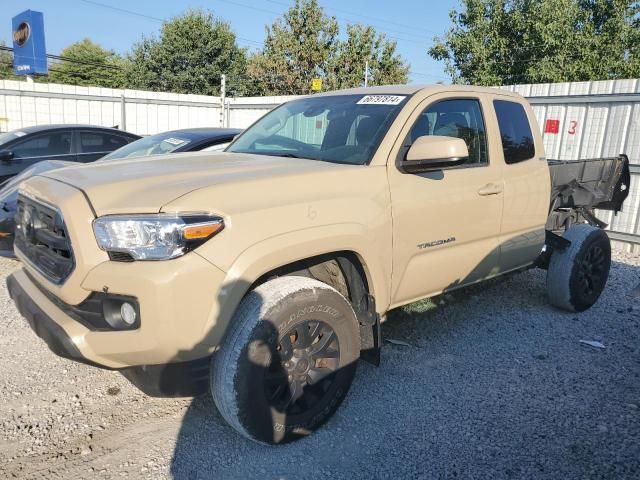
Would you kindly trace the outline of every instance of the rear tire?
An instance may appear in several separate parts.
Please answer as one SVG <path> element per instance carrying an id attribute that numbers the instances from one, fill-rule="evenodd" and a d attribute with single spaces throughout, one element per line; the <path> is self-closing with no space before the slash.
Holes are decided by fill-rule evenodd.
<path id="1" fill-rule="evenodd" d="M 266 444 L 286 443 L 308 435 L 327 421 L 337 409 L 348 391 L 354 377 L 360 348 L 358 323 L 351 304 L 332 287 L 313 279 L 294 276 L 285 276 L 266 282 L 249 293 L 243 300 L 231 321 L 230 330 L 220 349 L 213 357 L 211 372 L 211 390 L 214 401 L 221 414 L 232 427 L 248 438 Z"/>
<path id="2" fill-rule="evenodd" d="M 572 226 L 563 237 L 572 243 L 563 251 L 554 251 L 551 257 L 547 273 L 547 293 L 550 303 L 555 307 L 574 312 L 580 312 L 588 309 L 597 301 L 605 287 L 609 273 L 611 261 L 611 250 L 610 241 L 604 230 L 584 224 Z"/>

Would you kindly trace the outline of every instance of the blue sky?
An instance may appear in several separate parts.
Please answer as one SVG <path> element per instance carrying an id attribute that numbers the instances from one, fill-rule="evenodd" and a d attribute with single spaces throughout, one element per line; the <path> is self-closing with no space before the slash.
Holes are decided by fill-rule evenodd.
<path id="1" fill-rule="evenodd" d="M 229 22 L 238 37 L 239 44 L 252 50 L 260 47 L 264 38 L 265 25 L 270 24 L 292 4 L 293 0 L 218 0 L 200 1 L 140 0 L 135 1 L 105 0 L 2 0 L 3 7 L 0 11 L 0 39 L 11 45 L 11 17 L 27 9 L 44 12 L 47 53 L 58 54 L 66 46 L 87 37 L 105 47 L 124 54 L 144 35 L 149 36 L 158 32 L 162 20 L 179 14 L 187 8 L 202 8 L 211 10 L 218 16 Z M 431 83 L 448 80 L 443 70 L 443 65 L 430 59 L 426 52 L 434 36 L 443 34 L 450 24 L 448 13 L 450 9 L 459 7 L 458 0 L 427 1 L 423 0 L 318 0 L 327 13 L 336 17 L 340 23 L 342 32 L 346 23 L 358 23 L 371 24 L 380 32 L 397 41 L 399 53 L 411 64 L 411 81 L 417 83 Z M 117 9 L 127 10 L 141 14 L 128 13 Z"/>

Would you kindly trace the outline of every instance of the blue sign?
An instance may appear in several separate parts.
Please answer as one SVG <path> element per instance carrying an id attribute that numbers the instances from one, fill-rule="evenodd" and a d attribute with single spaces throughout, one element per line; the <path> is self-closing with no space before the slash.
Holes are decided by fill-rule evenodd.
<path id="1" fill-rule="evenodd" d="M 44 25 L 43 14 L 39 12 L 27 10 L 12 18 L 13 46 L 14 61 L 13 61 L 14 71 L 16 75 L 46 75 L 48 72 L 44 31 Z"/>

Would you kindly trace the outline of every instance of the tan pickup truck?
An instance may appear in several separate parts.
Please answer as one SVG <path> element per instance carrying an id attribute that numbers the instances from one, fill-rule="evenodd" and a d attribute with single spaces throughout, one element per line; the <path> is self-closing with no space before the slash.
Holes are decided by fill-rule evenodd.
<path id="1" fill-rule="evenodd" d="M 628 192 L 629 174 L 626 157 L 571 162 L 547 161 L 533 111 L 523 98 L 507 92 L 485 88 L 441 86 L 395 86 L 339 91 L 293 100 L 266 114 L 219 155 L 197 153 L 66 168 L 37 176 L 24 183 L 20 190 L 15 250 L 24 267 L 7 279 L 9 291 L 25 319 L 57 355 L 100 367 L 118 370 L 147 394 L 161 396 L 195 395 L 210 390 L 221 414 L 239 433 L 263 443 L 283 443 L 311 433 L 331 417 L 349 390 L 359 359 L 379 362 L 380 322 L 392 308 L 504 274 L 536 266 L 547 269 L 548 296 L 553 306 L 582 312 L 596 302 L 605 285 L 610 265 L 610 243 L 592 209 L 620 210 Z"/>

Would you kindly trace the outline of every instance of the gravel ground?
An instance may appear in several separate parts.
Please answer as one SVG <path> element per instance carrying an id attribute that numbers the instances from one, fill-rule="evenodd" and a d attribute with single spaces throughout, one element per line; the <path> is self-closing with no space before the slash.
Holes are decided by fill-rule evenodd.
<path id="1" fill-rule="evenodd" d="M 264 447 L 245 440 L 225 425 L 209 398 L 169 400 L 147 398 L 119 375 L 54 357 L 17 314 L 4 288 L 0 286 L 0 425 L 0 478 L 11 478 L 231 478 L 514 478 L 585 479 L 640 478 L 640 257 L 617 252 L 607 289 L 598 304 L 584 314 L 566 314 L 550 308 L 545 300 L 543 271 L 530 271 L 393 312 L 384 327 L 385 337 L 407 342 L 409 346 L 386 343 L 380 369 L 362 363 L 349 396 L 332 421 L 313 436 L 283 447 Z M 16 262 L 1 259 L 0 280 L 19 266 Z M 581 344 L 580 340 L 602 341 L 604 350 Z"/>

